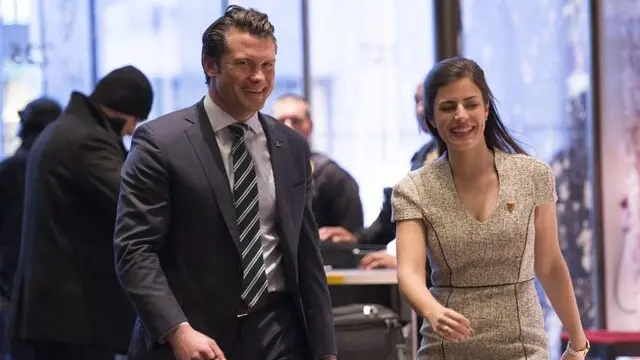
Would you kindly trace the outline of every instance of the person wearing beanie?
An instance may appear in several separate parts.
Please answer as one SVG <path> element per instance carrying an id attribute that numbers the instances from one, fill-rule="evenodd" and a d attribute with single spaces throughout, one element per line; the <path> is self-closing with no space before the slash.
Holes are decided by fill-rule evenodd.
<path id="1" fill-rule="evenodd" d="M 42 131 L 47 126 L 59 116 L 62 110 L 60 105 L 55 101 L 46 97 L 42 97 L 32 101 L 26 105 L 24 109 L 18 112 L 20 120 L 20 129 L 18 135 L 22 142 L 21 147 L 30 149 L 37 137 Z"/>
<path id="2" fill-rule="evenodd" d="M 20 247 L 22 216 L 24 196 L 24 183 L 27 159 L 29 152 L 34 141 L 41 131 L 58 117 L 61 112 L 61 106 L 53 100 L 43 97 L 32 101 L 22 110 L 18 112 L 20 119 L 20 130 L 18 135 L 21 139 L 21 144 L 14 154 L 4 159 L 0 164 L 0 320 L 0 338 L 4 338 L 4 324 L 13 286 L 13 281 L 17 265 Z"/>
<path id="3" fill-rule="evenodd" d="M 135 314 L 115 276 L 112 242 L 120 180 L 120 171 L 126 155 L 122 137 L 133 132 L 137 123 L 149 116 L 154 96 L 150 82 L 142 72 L 130 65 L 114 70 L 102 78 L 89 96 L 73 91 L 67 105 L 57 120 L 45 129 L 34 142 L 27 161 L 23 221 L 22 245 L 12 297 L 13 301 L 9 324 L 11 352 L 15 360 L 22 360 L 28 351 L 30 360 L 114 359 L 115 354 L 126 352 Z"/>
<path id="4" fill-rule="evenodd" d="M 153 93 L 151 85 L 146 76 L 139 70 L 131 65 L 113 70 L 98 82 L 94 90 L 89 97 L 92 102 L 100 107 L 105 113 L 108 119 L 118 124 L 120 120 L 124 120 L 121 131 L 122 135 L 132 135 L 138 122 L 147 119 L 152 107 Z"/>

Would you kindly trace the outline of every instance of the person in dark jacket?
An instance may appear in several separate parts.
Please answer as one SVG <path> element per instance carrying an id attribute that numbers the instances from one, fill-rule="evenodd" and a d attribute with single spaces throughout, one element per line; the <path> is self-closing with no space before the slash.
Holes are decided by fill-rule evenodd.
<path id="1" fill-rule="evenodd" d="M 328 239 L 335 242 L 347 242 L 367 244 L 385 245 L 392 241 L 395 237 L 395 225 L 391 220 L 391 188 L 385 188 L 383 191 L 384 198 L 380 213 L 374 222 L 369 226 L 354 232 L 342 227 L 327 227 L 319 229 L 321 238 Z M 435 141 L 431 140 L 421 147 L 411 158 L 411 170 L 415 170 L 438 157 L 438 149 Z M 366 267 L 392 267 L 395 262 L 395 257 L 384 252 L 371 253 L 363 260 Z M 414 95 L 416 119 L 422 131 L 428 134 L 429 132 L 424 119 L 423 92 L 423 82 L 419 82 Z"/>
<path id="2" fill-rule="evenodd" d="M 13 297 L 10 326 L 13 356 L 17 360 L 27 359 L 36 360 L 113 359 L 116 353 L 126 353 L 134 321 L 134 312 L 117 280 L 114 267 L 113 237 L 121 170 L 126 154 L 122 139 L 123 135 L 133 133 L 137 122 L 148 117 L 152 104 L 153 94 L 150 82 L 144 74 L 134 67 L 126 66 L 112 71 L 98 82 L 93 92 L 88 96 L 74 91 L 68 104 L 58 120 L 46 128 L 34 143 L 27 161 L 23 223 L 22 244 Z"/>
<path id="3" fill-rule="evenodd" d="M 21 140 L 21 144 L 14 154 L 0 162 L 0 341 L 2 341 L 0 360 L 4 354 L 5 323 L 8 312 L 20 248 L 21 233 L 24 193 L 24 186 L 27 158 L 33 143 L 42 130 L 57 118 L 61 112 L 61 108 L 58 103 L 50 99 L 43 97 L 32 101 L 22 110 L 18 112 L 20 119 L 20 129 L 18 135 Z"/>
<path id="4" fill-rule="evenodd" d="M 20 119 L 20 129 L 18 135 L 21 140 L 21 144 L 14 154 L 0 162 L 0 295 L 9 301 L 13 287 L 13 280 L 16 270 L 20 246 L 22 218 L 24 195 L 24 183 L 27 159 L 30 150 L 35 140 L 42 130 L 59 116 L 62 110 L 59 104 L 53 100 L 43 97 L 32 101 L 19 113 Z"/>
<path id="5" fill-rule="evenodd" d="M 312 210 L 319 228 L 331 226 L 344 228 L 348 231 L 357 231 L 363 227 L 363 210 L 359 192 L 359 186 L 353 177 L 345 170 L 324 154 L 312 151 L 311 158 L 313 172 L 312 177 L 314 185 L 312 199 Z M 310 105 L 306 99 L 294 94 L 286 94 L 278 98 L 273 107 L 273 115 L 278 120 L 296 131 L 309 141 L 313 126 Z"/>

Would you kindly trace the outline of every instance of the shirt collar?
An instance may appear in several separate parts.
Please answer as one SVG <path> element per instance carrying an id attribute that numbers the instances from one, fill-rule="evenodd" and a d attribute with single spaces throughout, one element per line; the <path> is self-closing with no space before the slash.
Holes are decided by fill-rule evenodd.
<path id="1" fill-rule="evenodd" d="M 205 111 L 211 123 L 214 133 L 215 133 L 237 122 L 237 121 L 217 105 L 212 99 L 208 93 L 204 99 L 204 105 Z M 256 111 L 245 123 L 253 132 L 258 134 L 264 131 L 263 130 L 258 117 L 258 113 Z"/>

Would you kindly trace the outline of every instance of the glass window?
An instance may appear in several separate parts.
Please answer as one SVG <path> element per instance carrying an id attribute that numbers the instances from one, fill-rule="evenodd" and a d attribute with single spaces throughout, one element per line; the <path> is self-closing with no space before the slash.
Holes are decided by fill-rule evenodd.
<path id="1" fill-rule="evenodd" d="M 13 0 L 6 0 L 1 2 L 0 3 L 0 16 L 2 19 L 2 23 L 6 25 L 17 24 L 29 24 L 32 12 L 31 6 L 32 6 L 31 2 L 27 1 Z"/>
<path id="2" fill-rule="evenodd" d="M 180 1 L 176 0 L 95 0 L 97 31 L 97 59 L 98 77 L 103 76 L 115 68 L 127 65 L 136 66 L 150 78 L 154 91 L 154 101 L 150 119 L 196 103 L 206 92 L 205 78 L 201 65 L 201 45 L 202 33 L 221 13 L 221 1 L 201 0 Z"/>
<path id="3" fill-rule="evenodd" d="M 353 0 L 349 1 L 331 0 L 309 0 L 311 89 L 314 122 L 313 149 L 327 154 L 352 174 L 359 184 L 366 224 L 372 222 L 379 213 L 384 187 L 392 186 L 409 172 L 411 155 L 429 139 L 419 131 L 414 108 L 414 94 L 416 87 L 434 63 L 434 42 L 432 1 L 416 0 Z"/>
<path id="4" fill-rule="evenodd" d="M 485 2 L 474 0 L 462 0 L 463 55 L 477 61 L 484 70 L 489 84 L 498 100 L 498 107 L 505 123 L 516 137 L 523 142 L 527 151 L 550 164 L 554 170 L 559 199 L 557 205 L 560 243 L 570 270 L 584 326 L 588 328 L 597 326 L 595 266 L 595 257 L 592 204 L 593 192 L 593 171 L 591 135 L 591 85 L 589 0 L 521 1 L 495 0 L 490 7 Z"/>
<path id="5" fill-rule="evenodd" d="M 275 34 L 278 43 L 278 47 L 275 84 L 272 94 L 267 101 L 263 111 L 271 115 L 273 102 L 281 95 L 291 93 L 302 95 L 304 91 L 303 74 L 302 17 L 300 0 L 231 0 L 228 4 L 236 4 L 246 8 L 253 8 L 267 14 L 275 29 Z"/>
<path id="6" fill-rule="evenodd" d="M 0 105 L 2 109 L 2 126 L 0 126 L 0 157 L 11 154 L 20 143 L 16 135 L 19 124 L 18 112 L 29 102 L 37 97 L 45 95 L 54 99 L 64 106 L 73 90 L 86 91 L 91 89 L 92 75 L 88 0 L 43 1 L 35 0 L 2 0 L 0 4 L 0 67 L 3 81 L 0 90 Z"/>

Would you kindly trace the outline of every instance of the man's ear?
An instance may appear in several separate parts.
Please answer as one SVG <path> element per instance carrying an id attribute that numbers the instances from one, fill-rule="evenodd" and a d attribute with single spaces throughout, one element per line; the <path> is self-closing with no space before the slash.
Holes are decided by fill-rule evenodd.
<path id="1" fill-rule="evenodd" d="M 216 59 L 212 57 L 203 54 L 202 59 L 202 65 L 207 75 L 207 76 L 212 77 L 219 74 L 219 70 L 218 68 Z"/>

